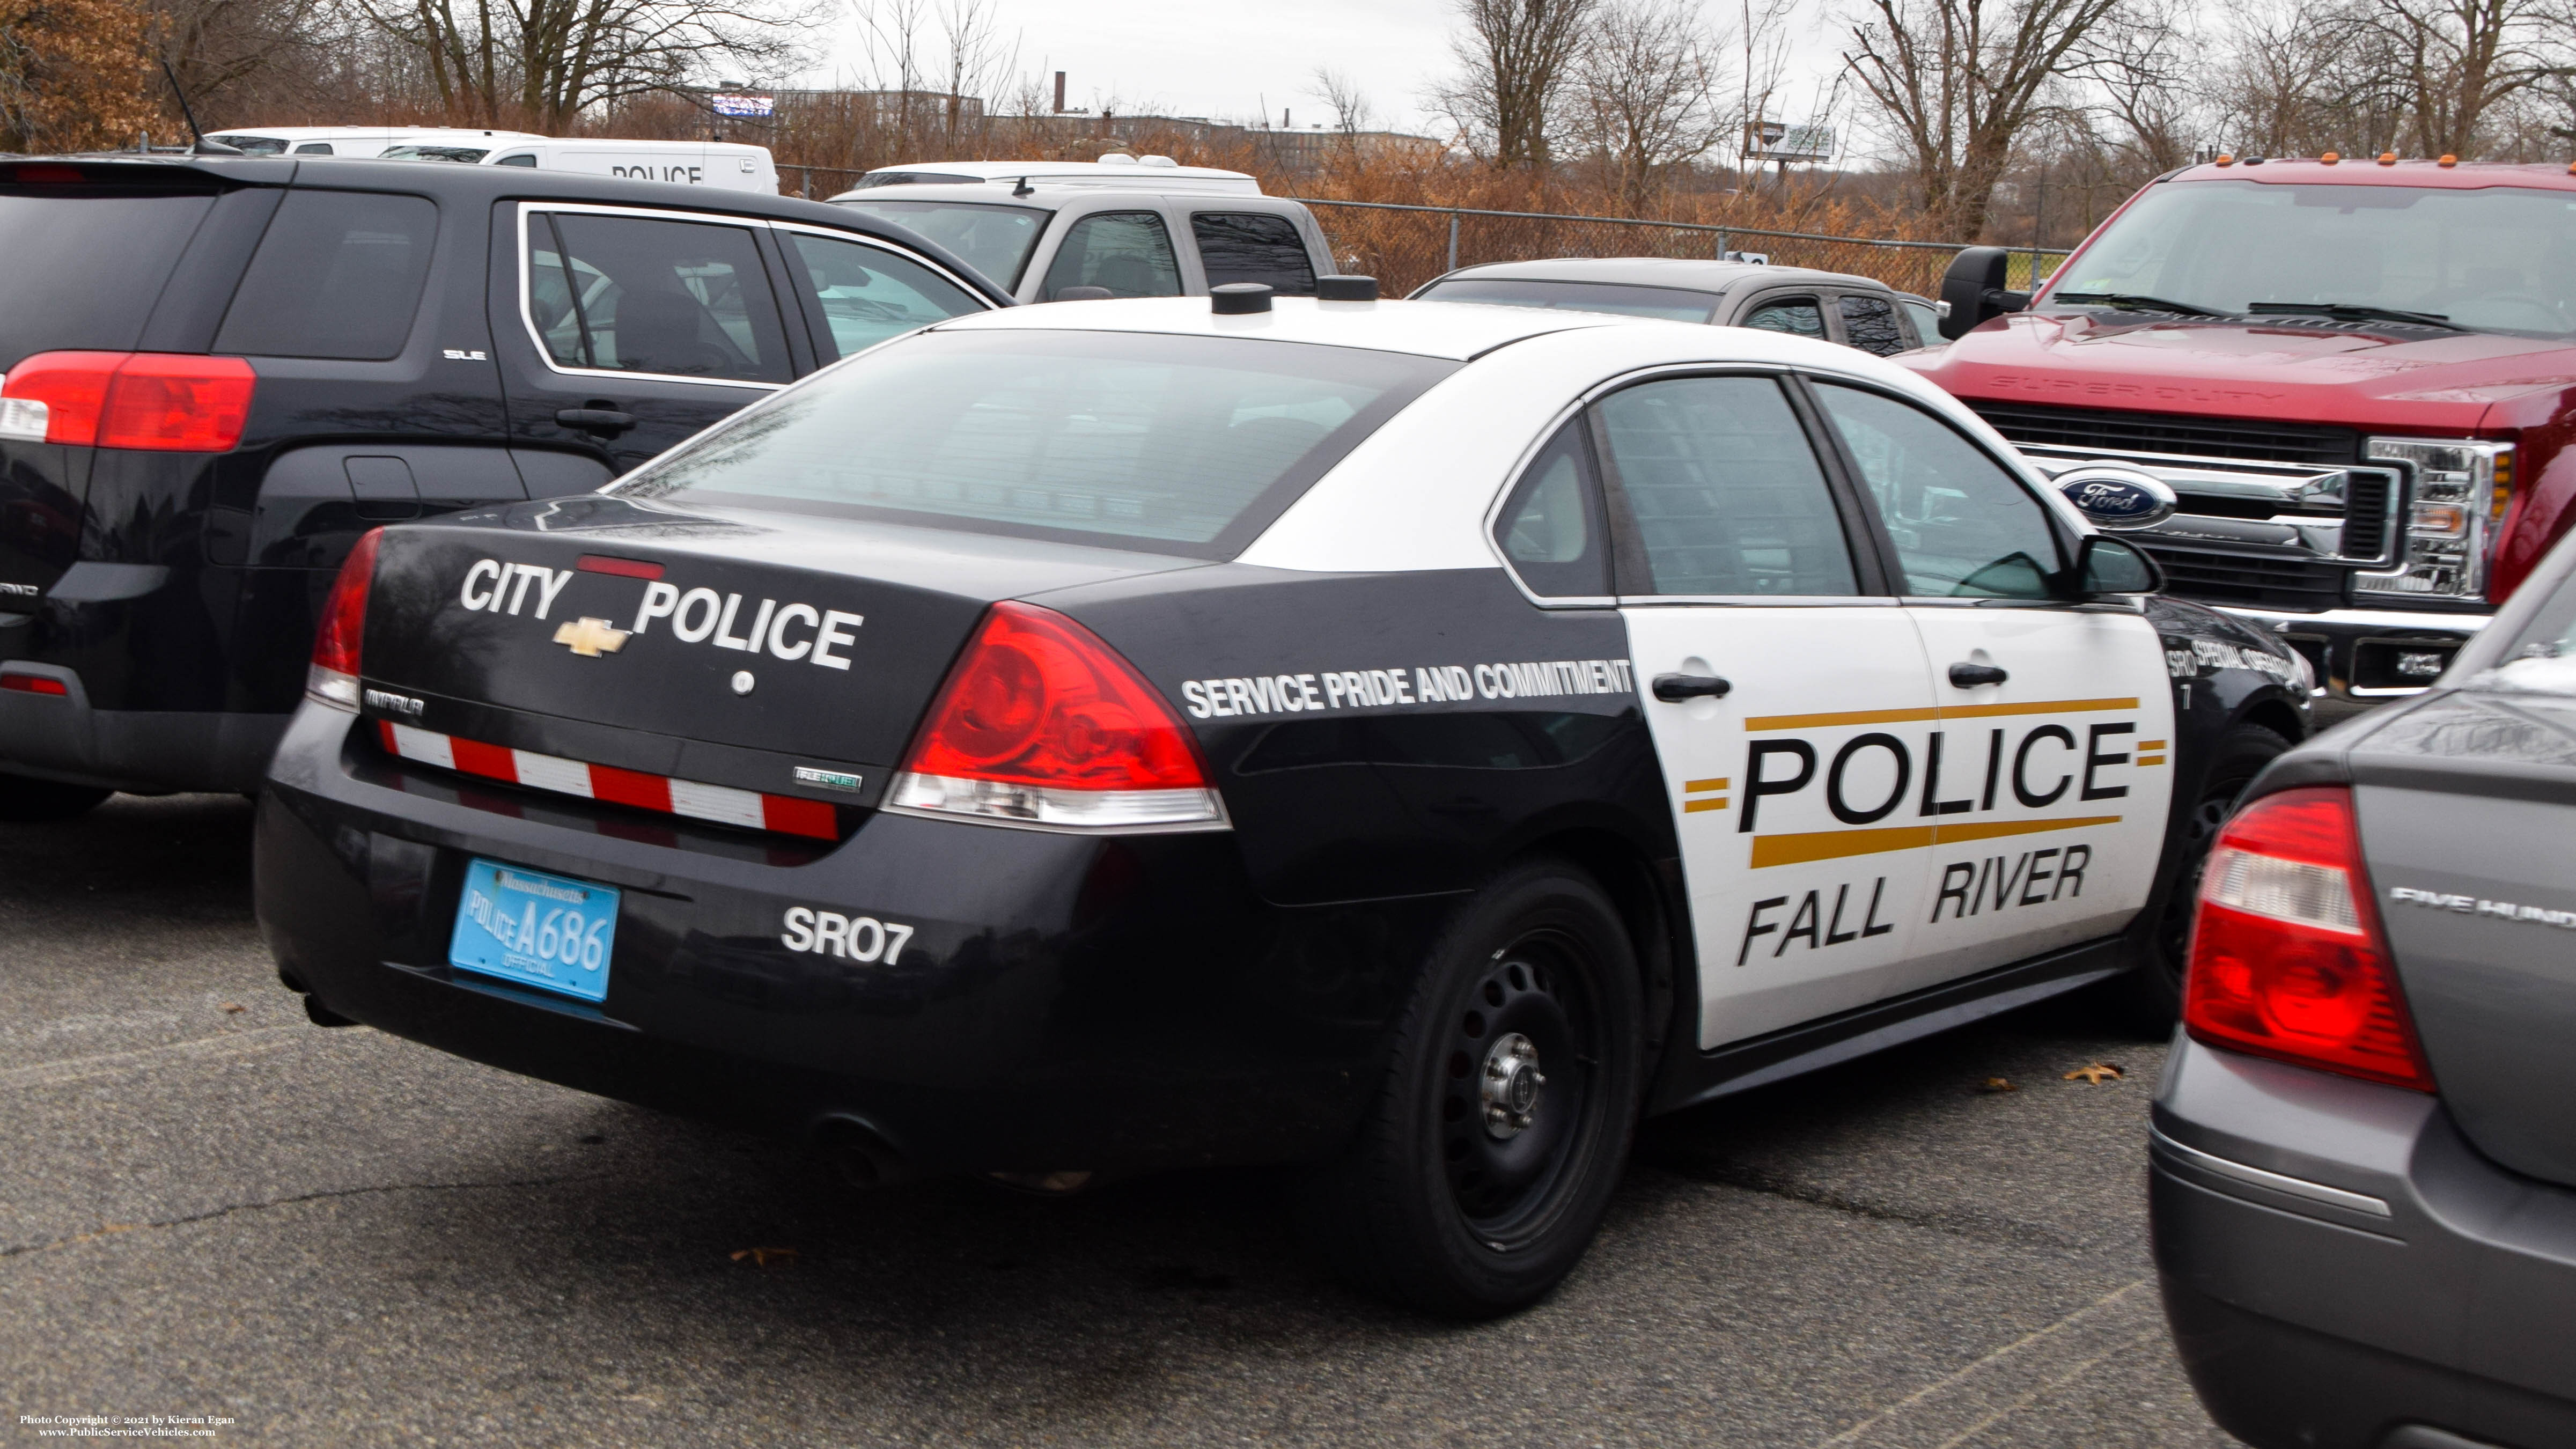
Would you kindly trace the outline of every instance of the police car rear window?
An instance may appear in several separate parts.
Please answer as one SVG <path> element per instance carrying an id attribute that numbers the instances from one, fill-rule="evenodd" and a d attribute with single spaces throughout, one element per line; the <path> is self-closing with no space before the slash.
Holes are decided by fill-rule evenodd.
<path id="1" fill-rule="evenodd" d="M 1364 350 L 1250 339 L 1142 334 L 1019 331 L 990 333 L 925 333 L 881 347 L 742 414 L 733 422 L 638 472 L 615 490 L 630 497 L 668 498 L 1097 543 L 1208 558 L 1230 557 L 1364 437 L 1459 364 L 1452 361 Z"/>

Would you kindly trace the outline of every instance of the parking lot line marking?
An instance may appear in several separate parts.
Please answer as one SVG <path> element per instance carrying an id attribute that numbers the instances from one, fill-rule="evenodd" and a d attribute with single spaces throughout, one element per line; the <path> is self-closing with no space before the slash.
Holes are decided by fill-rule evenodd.
<path id="1" fill-rule="evenodd" d="M 2039 1329 L 1998 1348 L 1818 1444 L 1816 1449 L 1855 1449 L 1873 1441 L 1863 1438 L 1882 1428 L 1902 1429 L 1899 1419 L 1940 1413 L 1951 1396 L 1964 1393 L 1979 1376 L 2004 1370 L 2016 1356 L 2048 1347 L 2071 1330 L 2090 1331 L 2106 1319 L 2113 1320 L 2113 1338 L 2085 1340 L 2094 1350 L 2069 1367 L 2045 1369 L 2046 1378 L 1937 1442 L 1936 1449 L 1957 1449 L 1999 1421 L 2161 1328 L 2162 1324 L 2151 1280 L 2141 1277 Z M 2138 1319 L 2135 1332 L 2118 1333 L 2119 1320 Z"/>
<path id="2" fill-rule="evenodd" d="M 313 1029 L 300 1023 L 259 1028 L 158 1046 L 43 1062 L 0 1070 L 0 1089 L 52 1086 L 131 1071 L 256 1054 L 293 1045 Z"/>

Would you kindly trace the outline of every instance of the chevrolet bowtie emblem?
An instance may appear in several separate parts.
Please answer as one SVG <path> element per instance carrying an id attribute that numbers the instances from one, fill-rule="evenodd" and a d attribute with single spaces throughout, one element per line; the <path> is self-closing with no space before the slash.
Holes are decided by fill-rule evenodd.
<path id="1" fill-rule="evenodd" d="M 576 622 L 566 622 L 560 626 L 553 637 L 554 642 L 568 647 L 578 656 L 591 658 L 620 651 L 629 637 L 629 632 L 615 628 L 608 620 L 584 616 Z"/>

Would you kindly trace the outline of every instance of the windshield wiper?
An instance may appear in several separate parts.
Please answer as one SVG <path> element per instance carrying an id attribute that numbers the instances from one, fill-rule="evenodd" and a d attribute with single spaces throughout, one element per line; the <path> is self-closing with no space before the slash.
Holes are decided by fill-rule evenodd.
<path id="1" fill-rule="evenodd" d="M 2228 314 L 2193 304 L 2141 294 L 2109 292 L 2075 291 L 2054 293 L 2048 300 L 2052 302 L 2083 301 L 2104 302 L 2118 309 L 2153 311 L 2189 316 L 2223 316 Z"/>
<path id="2" fill-rule="evenodd" d="M 2324 315 L 2340 319 L 2388 321 L 2465 332 L 2473 329 L 2450 321 L 2446 315 L 2381 307 L 2368 304 L 2329 302 L 2305 303 L 2257 302 L 2249 305 L 2248 314 L 2295 315 L 2299 314 Z"/>

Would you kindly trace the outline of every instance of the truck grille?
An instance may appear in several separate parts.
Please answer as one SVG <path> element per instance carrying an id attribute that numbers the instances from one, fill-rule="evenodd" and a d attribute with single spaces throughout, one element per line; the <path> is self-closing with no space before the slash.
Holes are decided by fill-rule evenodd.
<path id="1" fill-rule="evenodd" d="M 2296 559 L 2252 557 L 2171 546 L 2144 534 L 2131 537 L 2157 559 L 2167 574 L 2172 592 L 2181 596 L 2216 603 L 2304 612 L 2322 611 L 2342 606 L 2349 569 Z"/>
<path id="2" fill-rule="evenodd" d="M 2073 449 L 2101 449 L 2324 466 L 2346 465 L 2359 460 L 2360 432 L 2333 426 L 2119 411 L 2065 408 L 1972 400 L 1970 407 L 2014 443 Z"/>

